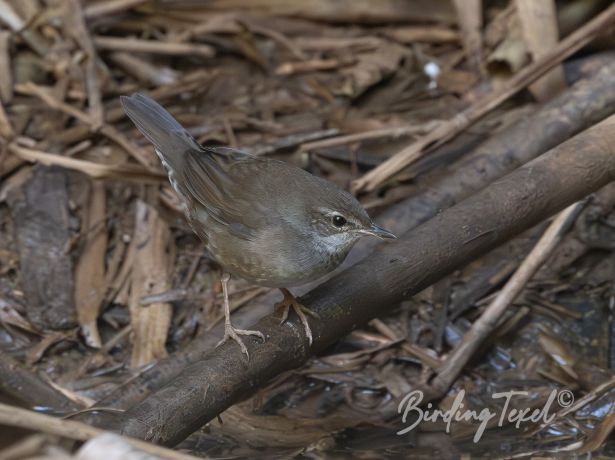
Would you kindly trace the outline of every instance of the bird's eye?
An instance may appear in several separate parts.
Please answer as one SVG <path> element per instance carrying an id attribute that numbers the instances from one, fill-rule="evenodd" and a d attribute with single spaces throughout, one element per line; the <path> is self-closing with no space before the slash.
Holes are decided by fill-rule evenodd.
<path id="1" fill-rule="evenodd" d="M 344 226 L 347 222 L 347 221 L 343 216 L 339 215 L 334 215 L 332 219 L 332 222 L 334 226 L 340 228 Z"/>

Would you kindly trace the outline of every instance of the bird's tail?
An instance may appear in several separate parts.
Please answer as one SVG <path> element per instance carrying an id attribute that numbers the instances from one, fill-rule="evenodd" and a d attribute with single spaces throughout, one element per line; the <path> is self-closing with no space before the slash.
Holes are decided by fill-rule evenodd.
<path id="1" fill-rule="evenodd" d="M 182 168 L 184 152 L 191 149 L 200 149 L 199 144 L 177 121 L 168 111 L 155 101 L 141 94 L 137 93 L 130 96 L 120 96 L 121 103 L 126 113 L 140 131 L 155 147 L 158 154 L 162 156 L 168 167 L 176 171 Z"/>

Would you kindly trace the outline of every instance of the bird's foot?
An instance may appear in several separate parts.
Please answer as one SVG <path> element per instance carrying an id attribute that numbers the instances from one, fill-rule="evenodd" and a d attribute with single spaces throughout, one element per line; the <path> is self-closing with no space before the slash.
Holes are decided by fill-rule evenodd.
<path id="1" fill-rule="evenodd" d="M 275 305 L 276 311 L 281 311 L 281 317 L 280 324 L 283 324 L 287 320 L 290 308 L 292 307 L 294 311 L 300 319 L 304 327 L 305 333 L 311 346 L 313 339 L 307 316 L 310 316 L 317 319 L 319 318 L 318 314 L 303 305 L 286 289 L 280 289 L 284 296 L 283 300 Z"/>
<path id="2" fill-rule="evenodd" d="M 217 343 L 216 348 L 223 344 L 230 339 L 234 340 L 240 347 L 241 351 L 245 354 L 247 359 L 249 360 L 249 354 L 247 349 L 243 341 L 240 337 L 240 335 L 251 336 L 256 336 L 260 338 L 264 343 L 265 337 L 262 332 L 254 330 L 246 330 L 234 328 L 230 323 L 226 323 L 224 337 Z"/>

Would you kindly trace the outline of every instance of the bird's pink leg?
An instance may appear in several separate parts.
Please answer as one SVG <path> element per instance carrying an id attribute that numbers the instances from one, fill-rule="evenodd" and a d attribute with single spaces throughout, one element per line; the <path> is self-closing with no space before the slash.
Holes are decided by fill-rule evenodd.
<path id="1" fill-rule="evenodd" d="M 230 319 L 230 308 L 228 292 L 228 282 L 230 278 L 229 274 L 223 272 L 221 279 L 224 301 L 225 325 L 225 330 L 223 339 L 219 341 L 216 347 L 221 345 L 230 339 L 234 340 L 240 347 L 242 351 L 246 356 L 249 361 L 249 353 L 243 341 L 239 336 L 242 335 L 251 335 L 260 337 L 265 342 L 265 336 L 260 331 L 237 329 L 232 326 Z"/>

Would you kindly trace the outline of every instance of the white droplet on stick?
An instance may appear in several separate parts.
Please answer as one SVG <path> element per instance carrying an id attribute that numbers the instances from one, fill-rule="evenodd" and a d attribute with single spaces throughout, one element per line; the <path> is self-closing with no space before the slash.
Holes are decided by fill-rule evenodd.
<path id="1" fill-rule="evenodd" d="M 430 80 L 428 87 L 430 89 L 436 89 L 438 85 L 437 84 L 437 80 L 441 72 L 440 66 L 436 62 L 430 61 L 424 65 L 423 70 L 425 74 Z"/>

